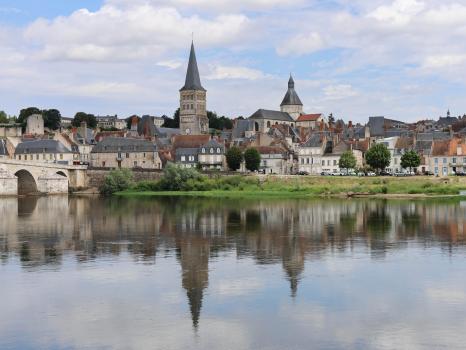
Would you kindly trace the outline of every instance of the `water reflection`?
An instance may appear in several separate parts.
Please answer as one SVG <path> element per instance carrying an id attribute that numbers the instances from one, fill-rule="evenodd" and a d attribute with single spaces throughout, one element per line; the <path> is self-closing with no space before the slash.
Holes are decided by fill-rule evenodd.
<path id="1" fill-rule="evenodd" d="M 134 263 L 157 266 L 160 259 L 175 257 L 180 270 L 180 276 L 176 276 L 176 268 L 170 267 L 171 277 L 178 280 L 185 294 L 191 317 L 192 326 L 197 329 L 201 326 L 204 300 L 209 289 L 210 263 L 220 263 L 223 256 L 235 255 L 237 261 L 252 259 L 257 267 L 281 266 L 283 279 L 287 281 L 291 301 L 299 296 L 300 284 L 306 277 L 306 262 L 326 262 L 332 257 L 341 258 L 365 254 L 375 261 L 384 261 L 388 254 L 408 251 L 413 245 L 418 249 L 436 249 L 449 255 L 463 254 L 466 229 L 466 208 L 455 203 L 404 202 L 353 200 L 239 200 L 180 198 L 146 199 L 130 199 L 116 198 L 106 199 L 57 196 L 0 200 L 0 256 L 2 265 L 19 264 L 25 273 L 35 273 L 43 268 L 59 270 L 67 256 L 71 255 L 78 266 L 114 257 L 129 256 Z"/>

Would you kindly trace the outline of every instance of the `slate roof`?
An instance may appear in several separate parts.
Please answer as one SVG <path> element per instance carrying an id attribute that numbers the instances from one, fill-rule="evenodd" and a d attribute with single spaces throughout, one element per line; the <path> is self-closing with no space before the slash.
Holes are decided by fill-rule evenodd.
<path id="1" fill-rule="evenodd" d="M 159 127 L 155 127 L 155 136 L 160 137 L 170 137 L 174 135 L 179 135 L 181 134 L 181 130 L 178 128 L 173 128 Z"/>
<path id="2" fill-rule="evenodd" d="M 177 148 L 175 152 L 175 158 L 176 162 L 181 162 L 181 156 L 194 156 L 194 160 L 190 161 L 189 158 L 184 158 L 186 159 L 182 162 L 189 163 L 197 163 L 198 159 L 198 148 Z"/>
<path id="3" fill-rule="evenodd" d="M 194 45 L 192 41 L 189 59 L 186 76 L 185 85 L 179 91 L 190 90 L 197 90 L 206 91 L 201 84 L 200 78 L 195 52 Z"/>
<path id="4" fill-rule="evenodd" d="M 242 120 L 240 119 L 235 122 L 235 123 L 234 127 L 232 131 L 232 138 L 235 139 L 241 138 L 245 137 L 245 132 L 248 131 L 253 131 L 254 129 L 254 123 L 252 120 L 246 119 Z"/>
<path id="5" fill-rule="evenodd" d="M 368 124 L 370 131 L 370 136 L 384 136 L 384 119 L 386 119 L 382 116 L 377 116 L 373 117 L 369 117 L 369 120 Z"/>
<path id="6" fill-rule="evenodd" d="M 290 76 L 288 84 L 288 89 L 280 106 L 289 105 L 303 105 L 301 101 L 294 88 L 294 81 L 291 75 Z"/>
<path id="7" fill-rule="evenodd" d="M 15 150 L 15 154 L 35 154 L 50 153 L 54 154 L 59 153 L 73 153 L 68 149 L 63 144 L 56 140 L 33 140 L 31 141 L 25 141 L 17 145 Z"/>
<path id="8" fill-rule="evenodd" d="M 321 147 L 324 140 L 324 135 L 320 133 L 315 133 L 310 136 L 310 138 L 301 146 L 304 147 Z"/>
<path id="9" fill-rule="evenodd" d="M 258 146 L 254 148 L 256 148 L 260 154 L 279 154 L 285 157 L 286 157 L 286 150 L 281 147 L 275 146 Z"/>
<path id="10" fill-rule="evenodd" d="M 249 117 L 249 119 L 266 119 L 273 120 L 290 122 L 294 122 L 293 118 L 287 113 L 286 112 L 276 111 L 271 110 L 259 109 L 254 114 Z"/>
<path id="11" fill-rule="evenodd" d="M 210 141 L 205 144 L 201 145 L 200 149 L 201 148 L 207 148 L 205 149 L 215 148 L 213 149 L 220 148 L 223 152 L 224 146 L 224 145 L 220 143 L 216 140 L 215 139 L 211 139 Z"/>
<path id="12" fill-rule="evenodd" d="M 135 152 L 153 152 L 157 151 L 157 146 L 148 140 L 128 138 L 113 137 L 109 137 L 104 139 L 93 147 L 91 153 L 107 153 L 126 152 L 130 153 Z"/>
<path id="13" fill-rule="evenodd" d="M 8 156 L 8 149 L 7 151 L 6 141 L 4 139 L 0 139 L 0 156 Z"/>

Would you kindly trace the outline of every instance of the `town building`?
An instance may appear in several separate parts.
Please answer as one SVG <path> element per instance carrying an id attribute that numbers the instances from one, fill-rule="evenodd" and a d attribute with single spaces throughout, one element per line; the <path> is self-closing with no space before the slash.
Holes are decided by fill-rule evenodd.
<path id="1" fill-rule="evenodd" d="M 285 175 L 293 173 L 293 160 L 292 155 L 287 152 L 284 148 L 276 146 L 260 146 L 256 148 L 261 156 L 260 168 L 260 172 L 267 174 L 272 174 Z"/>
<path id="2" fill-rule="evenodd" d="M 313 129 L 319 129 L 323 124 L 325 121 L 324 116 L 321 114 L 301 114 L 296 120 L 296 126 L 301 127 Z"/>
<path id="3" fill-rule="evenodd" d="M 67 165 L 72 165 L 75 158 L 76 153 L 66 147 L 60 142 L 56 140 L 44 139 L 46 140 L 30 140 L 19 143 L 16 147 L 14 155 L 14 160 L 48 163 L 55 163 Z"/>
<path id="4" fill-rule="evenodd" d="M 293 79 L 291 75 L 288 82 L 288 89 L 280 105 L 281 112 L 287 113 L 294 119 L 292 120 L 297 120 L 299 116 L 303 113 L 303 105 L 298 95 L 295 90 L 295 84 Z"/>
<path id="5" fill-rule="evenodd" d="M 116 169 L 117 168 L 132 168 L 155 169 L 162 169 L 162 164 L 157 150 L 157 146 L 148 140 L 140 139 L 113 137 L 105 138 L 94 146 L 91 152 L 91 165 L 95 167 Z"/>
<path id="6" fill-rule="evenodd" d="M 9 158 L 9 154 L 7 146 L 6 141 L 5 139 L 0 138 L 0 159 L 4 159 Z"/>
<path id="7" fill-rule="evenodd" d="M 0 124 L 0 138 L 15 137 L 21 137 L 22 135 L 22 128 L 20 124 L 13 124 L 7 123 L 5 124 Z"/>
<path id="8" fill-rule="evenodd" d="M 195 135 L 208 134 L 209 130 L 209 121 L 207 117 L 206 102 L 206 95 L 207 91 L 202 87 L 195 53 L 194 45 L 192 42 L 184 87 L 180 88 L 180 128 L 182 133 L 186 135 Z"/>
<path id="9" fill-rule="evenodd" d="M 220 143 L 215 139 L 211 139 L 210 141 L 198 148 L 198 159 L 199 165 L 202 170 L 222 170 L 226 167 L 225 154 L 225 148 L 224 144 Z"/>
<path id="10" fill-rule="evenodd" d="M 285 125 L 289 125 L 293 127 L 295 126 L 295 120 L 286 112 L 276 111 L 272 110 L 260 109 L 253 114 L 248 118 L 254 122 L 254 131 L 256 132 L 267 133 L 273 125 L 283 124 Z"/>
<path id="11" fill-rule="evenodd" d="M 113 115 L 115 116 L 96 116 L 97 122 L 97 126 L 102 129 L 115 129 L 122 130 L 126 128 L 126 121 L 122 119 L 119 119 L 117 115 Z"/>
<path id="12" fill-rule="evenodd" d="M 456 173 L 462 173 L 466 172 L 466 141 L 458 138 L 454 138 L 447 140 L 438 140 L 433 142 L 431 157 L 429 159 L 429 166 L 434 175 L 443 176 L 453 175 Z"/>
<path id="13" fill-rule="evenodd" d="M 318 133 L 313 133 L 306 142 L 303 143 L 298 149 L 298 171 L 306 172 L 312 175 L 316 175 L 322 173 L 322 156 L 330 149 L 331 145 L 331 140 L 327 132 L 320 132 Z"/>

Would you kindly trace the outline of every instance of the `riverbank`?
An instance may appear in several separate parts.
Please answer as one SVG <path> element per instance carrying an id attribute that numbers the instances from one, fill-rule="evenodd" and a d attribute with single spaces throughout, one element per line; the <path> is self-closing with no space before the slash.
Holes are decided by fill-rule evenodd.
<path id="1" fill-rule="evenodd" d="M 423 177 L 394 178 L 388 177 L 325 177 L 301 176 L 290 177 L 268 176 L 240 176 L 226 178 L 210 179 L 193 185 L 185 190 L 175 191 L 160 191 L 156 189 L 156 183 L 141 183 L 137 184 L 127 191 L 120 192 L 116 195 L 127 196 L 187 196 L 210 197 L 269 197 L 292 198 L 317 197 L 363 197 L 386 198 L 424 198 L 447 197 L 459 197 L 460 191 L 466 191 L 466 178 L 454 177 L 443 178 Z"/>

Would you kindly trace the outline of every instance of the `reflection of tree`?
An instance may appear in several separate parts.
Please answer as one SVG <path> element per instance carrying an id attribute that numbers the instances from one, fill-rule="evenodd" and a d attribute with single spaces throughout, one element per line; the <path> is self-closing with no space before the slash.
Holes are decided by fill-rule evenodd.
<path id="1" fill-rule="evenodd" d="M 405 211 L 403 212 L 402 213 L 402 227 L 403 233 L 412 236 L 410 235 L 415 235 L 418 230 L 419 230 L 419 226 L 421 225 L 421 218 L 418 213 L 414 212 L 409 212 Z"/>
<path id="2" fill-rule="evenodd" d="M 367 217 L 366 224 L 366 229 L 368 234 L 374 238 L 383 239 L 388 232 L 390 231 L 391 227 L 391 219 L 387 212 L 385 205 L 377 205 L 375 209 L 371 210 Z"/>

